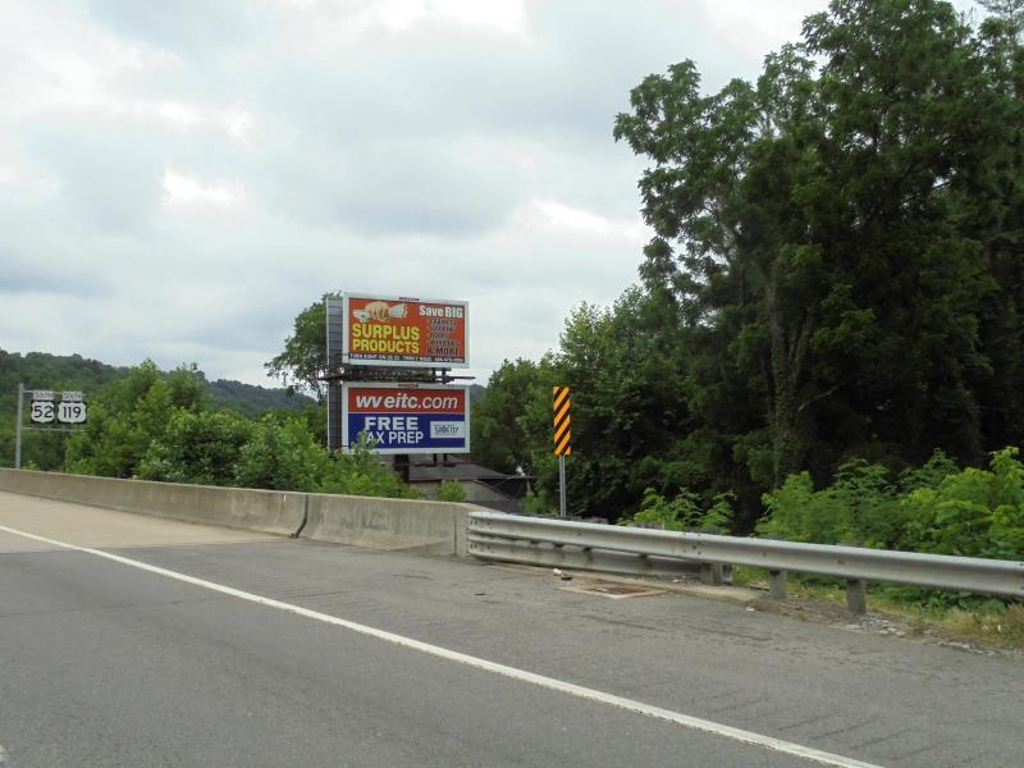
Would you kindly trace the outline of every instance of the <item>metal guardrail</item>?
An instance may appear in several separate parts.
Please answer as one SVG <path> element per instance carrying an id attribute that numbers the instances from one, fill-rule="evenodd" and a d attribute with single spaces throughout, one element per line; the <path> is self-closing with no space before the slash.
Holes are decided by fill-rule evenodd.
<path id="1" fill-rule="evenodd" d="M 847 602 L 852 612 L 863 613 L 866 609 L 866 582 L 887 582 L 1024 599 L 1024 562 L 984 559 L 714 535 L 655 530 L 491 513 L 472 513 L 468 522 L 468 554 L 486 559 L 520 563 L 617 570 L 614 565 L 630 559 L 644 563 L 683 561 L 703 565 L 705 577 L 715 578 L 707 566 L 750 566 L 768 570 L 771 575 L 771 596 L 776 598 L 785 597 L 785 574 L 791 572 L 823 575 L 847 580 Z"/>

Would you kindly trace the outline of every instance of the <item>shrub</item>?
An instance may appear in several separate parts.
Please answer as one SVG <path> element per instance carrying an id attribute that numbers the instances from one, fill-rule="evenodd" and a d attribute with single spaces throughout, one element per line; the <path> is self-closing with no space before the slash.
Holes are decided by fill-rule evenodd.
<path id="1" fill-rule="evenodd" d="M 240 450 L 234 475 L 236 484 L 242 487 L 312 492 L 320 490 L 322 478 L 326 475 L 330 459 L 326 451 L 316 443 L 312 435 L 300 419 L 268 416 L 256 423 L 252 437 Z"/>
<path id="2" fill-rule="evenodd" d="M 389 466 L 381 462 L 376 450 L 364 432 L 349 452 L 336 454 L 327 464 L 321 480 L 321 490 L 326 493 L 397 498 L 419 498 L 421 494 L 402 482 Z"/>
<path id="3" fill-rule="evenodd" d="M 781 489 L 763 496 L 768 515 L 756 528 L 759 534 L 795 541 L 828 544 L 844 543 L 887 548 L 898 537 L 899 525 L 894 512 L 898 491 L 889 483 L 887 468 L 855 458 L 840 466 L 833 485 L 815 492 L 810 475 L 806 472 L 788 477 Z"/>
<path id="4" fill-rule="evenodd" d="M 229 411 L 211 412 L 197 412 L 180 410 L 172 416 L 163 435 L 152 443 L 138 467 L 138 476 L 143 479 L 211 485 L 231 485 L 236 480 L 236 466 L 241 456 L 241 449 L 253 433 L 253 422 Z"/>
<path id="5" fill-rule="evenodd" d="M 1010 447 L 992 454 L 989 469 L 969 468 L 960 471 L 945 455 L 938 451 L 923 467 L 903 471 L 897 482 L 890 482 L 885 468 L 855 459 L 842 465 L 832 486 L 816 491 L 808 473 L 790 476 L 780 489 L 763 497 L 769 512 L 756 529 L 760 535 L 780 536 L 795 541 L 829 544 L 843 543 L 937 554 L 1018 560 L 1024 557 L 1024 470 L 1017 448 Z M 982 598 L 910 587 L 885 586 L 884 591 L 895 599 L 940 606 L 959 605 L 967 607 L 977 605 Z"/>
<path id="6" fill-rule="evenodd" d="M 522 509 L 527 515 L 549 517 L 558 517 L 559 514 L 557 504 L 552 501 L 546 490 L 541 489 L 538 491 L 528 490 L 522 502 Z"/>
<path id="7" fill-rule="evenodd" d="M 464 487 L 456 480 L 445 480 L 440 485 L 437 496 L 438 501 L 459 502 L 463 502 L 467 496 Z"/>
<path id="8" fill-rule="evenodd" d="M 1024 469 L 1019 460 L 1019 449 L 1011 447 L 992 454 L 989 470 L 970 468 L 946 476 L 936 488 L 918 488 L 900 500 L 900 510 L 906 526 L 900 543 L 907 548 L 942 554 L 1009 559 L 1019 559 L 1024 553 Z"/>
<path id="9" fill-rule="evenodd" d="M 670 501 L 651 488 L 646 488 L 640 510 L 630 518 L 623 519 L 619 524 L 628 525 L 639 523 L 656 523 L 666 530 L 684 531 L 689 530 L 697 530 L 707 532 L 723 532 L 729 529 L 732 521 L 733 511 L 731 504 L 731 494 L 717 494 L 706 509 L 700 505 L 700 496 L 684 489 Z"/>

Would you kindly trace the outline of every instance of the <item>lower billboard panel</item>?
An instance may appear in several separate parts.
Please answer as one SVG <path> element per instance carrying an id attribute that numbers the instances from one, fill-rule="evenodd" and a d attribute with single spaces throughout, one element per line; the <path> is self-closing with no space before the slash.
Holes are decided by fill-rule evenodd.
<path id="1" fill-rule="evenodd" d="M 468 453 L 470 449 L 468 388 L 463 386 L 424 384 L 387 384 L 354 382 L 344 384 L 342 395 L 342 445 L 346 451 L 365 432 L 380 454 L 430 453 Z"/>

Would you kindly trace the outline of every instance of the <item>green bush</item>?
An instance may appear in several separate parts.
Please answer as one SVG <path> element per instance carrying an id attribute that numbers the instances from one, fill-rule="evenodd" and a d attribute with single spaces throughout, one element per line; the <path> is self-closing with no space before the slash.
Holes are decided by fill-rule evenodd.
<path id="1" fill-rule="evenodd" d="M 336 454 L 325 466 L 321 482 L 321 492 L 337 494 L 397 498 L 418 498 L 422 495 L 414 489 L 404 484 L 390 467 L 381 462 L 376 450 L 364 432 L 349 452 Z"/>
<path id="2" fill-rule="evenodd" d="M 651 488 L 646 488 L 640 510 L 631 517 L 620 521 L 620 525 L 632 525 L 638 523 L 659 524 L 666 530 L 726 533 L 732 525 L 733 512 L 731 501 L 731 494 L 717 494 L 707 507 L 702 506 L 698 495 L 686 490 L 681 491 L 670 501 Z"/>
<path id="3" fill-rule="evenodd" d="M 237 464 L 241 457 L 241 450 L 254 432 L 253 422 L 230 411 L 200 411 L 180 410 L 172 416 L 164 434 L 153 442 L 138 467 L 138 476 L 143 479 L 210 485 L 232 485 L 236 480 Z"/>
<path id="4" fill-rule="evenodd" d="M 888 469 L 856 458 L 843 464 L 837 472 L 835 483 L 824 489 L 815 492 L 810 474 L 806 472 L 788 477 L 781 488 L 763 496 L 768 515 L 757 527 L 759 535 L 783 538 L 792 541 L 832 544 L 842 543 L 881 547 L 888 547 L 899 533 L 895 512 L 898 490 L 888 480 Z"/>
<path id="5" fill-rule="evenodd" d="M 327 452 L 318 444 L 300 419 L 267 416 L 255 424 L 252 438 L 241 447 L 235 470 L 235 483 L 240 487 L 313 492 L 320 490 L 330 462 Z"/>
<path id="6" fill-rule="evenodd" d="M 445 480 L 440 485 L 437 496 L 438 501 L 459 502 L 463 502 L 467 496 L 464 487 L 456 480 Z"/>
<path id="7" fill-rule="evenodd" d="M 558 517 L 558 509 L 557 504 L 553 502 L 546 490 L 542 489 L 536 492 L 532 490 L 527 491 L 522 503 L 522 509 L 525 514 L 533 516 L 554 517 Z"/>
<path id="8" fill-rule="evenodd" d="M 992 454 L 989 469 L 968 468 L 960 471 L 941 451 L 922 467 L 905 471 L 894 483 L 885 468 L 856 459 L 842 465 L 832 486 L 816 491 L 808 473 L 790 476 L 780 489 L 763 497 L 769 513 L 757 528 L 760 535 L 777 536 L 794 541 L 830 544 L 847 543 L 871 547 L 965 556 L 1018 559 L 1024 555 L 1024 468 L 1019 459 L 1019 449 L 1010 447 Z"/>
<path id="9" fill-rule="evenodd" d="M 1019 448 L 1009 447 L 992 455 L 989 470 L 970 468 L 947 476 L 935 487 L 919 487 L 900 500 L 900 513 L 905 522 L 904 534 L 900 542 L 903 547 L 941 554 L 1007 559 L 1020 559 L 1024 554 L 1024 468 L 1019 459 Z"/>
<path id="10" fill-rule="evenodd" d="M 232 411 L 209 411 L 202 375 L 195 366 L 182 366 L 165 376 L 148 360 L 99 390 L 90 402 L 90 421 L 67 441 L 63 462 L 65 471 L 113 477 L 133 477 L 170 482 L 387 497 L 418 498 L 422 495 L 400 481 L 390 467 L 382 463 L 372 444 L 363 437 L 350 451 L 331 456 L 317 438 L 323 424 L 321 411 L 298 413 L 269 413 L 257 422 Z"/>
<path id="11" fill-rule="evenodd" d="M 67 443 L 65 458 L 65 470 L 74 473 L 125 478 L 135 476 L 139 464 L 152 442 L 162 436 L 176 405 L 170 389 L 153 363 L 148 360 L 130 370 L 128 375 L 104 387 L 90 402 L 90 417 L 86 425 L 71 436 Z"/>

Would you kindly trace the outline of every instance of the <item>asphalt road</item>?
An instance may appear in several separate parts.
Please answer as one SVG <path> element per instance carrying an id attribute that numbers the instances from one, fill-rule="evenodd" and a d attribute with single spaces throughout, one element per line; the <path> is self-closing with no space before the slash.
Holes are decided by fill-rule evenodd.
<path id="1" fill-rule="evenodd" d="M 256 536 L 0 493 L 0 526 L 95 551 L 80 551 L 0 529 L 0 752 L 5 767 L 114 766 L 812 766 L 799 750 L 826 750 L 822 764 L 842 765 L 844 759 L 885 766 L 1019 766 L 1024 764 L 1024 662 L 821 626 L 745 610 L 740 606 L 674 594 L 618 600 L 564 591 L 559 581 L 522 570 Z"/>

